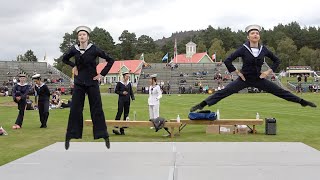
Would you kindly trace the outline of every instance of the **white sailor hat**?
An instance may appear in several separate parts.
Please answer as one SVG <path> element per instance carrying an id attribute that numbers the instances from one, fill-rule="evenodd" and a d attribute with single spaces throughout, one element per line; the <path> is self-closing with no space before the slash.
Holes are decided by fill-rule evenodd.
<path id="1" fill-rule="evenodd" d="M 262 26 L 256 25 L 250 25 L 246 27 L 245 30 L 248 34 L 251 30 L 256 30 L 260 32 L 262 28 L 260 27 Z"/>
<path id="2" fill-rule="evenodd" d="M 157 76 L 157 74 L 153 74 L 149 76 L 152 78 L 156 78 Z"/>
<path id="3" fill-rule="evenodd" d="M 123 76 L 127 74 L 130 74 L 128 73 L 130 72 L 126 71 L 122 73 Z"/>
<path id="4" fill-rule="evenodd" d="M 26 74 L 24 73 L 22 73 L 17 76 L 21 77 L 26 77 Z"/>
<path id="5" fill-rule="evenodd" d="M 32 79 L 40 79 L 41 75 L 40 74 L 36 74 L 32 76 Z"/>
<path id="6" fill-rule="evenodd" d="M 79 26 L 76 28 L 76 32 L 79 33 L 80 31 L 84 31 L 88 33 L 89 35 L 91 33 L 91 29 L 89 27 L 85 26 Z"/>

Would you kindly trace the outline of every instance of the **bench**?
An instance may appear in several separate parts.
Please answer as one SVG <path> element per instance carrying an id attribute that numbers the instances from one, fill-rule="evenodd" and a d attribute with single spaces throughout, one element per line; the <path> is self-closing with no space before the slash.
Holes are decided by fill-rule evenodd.
<path id="1" fill-rule="evenodd" d="M 153 127 L 153 123 L 150 121 L 131 121 L 113 120 L 106 120 L 107 125 L 109 126 L 126 127 Z M 175 128 L 179 128 L 181 127 L 181 123 L 177 122 L 165 122 L 164 127 L 165 129 L 169 134 L 172 139 L 174 136 L 174 130 Z M 92 125 L 92 120 L 85 120 L 85 125 Z"/>
<path id="2" fill-rule="evenodd" d="M 262 125 L 264 121 L 262 120 L 264 119 L 229 119 L 211 120 L 195 120 L 185 119 L 181 119 L 180 121 L 181 125 L 179 128 L 179 133 L 181 132 L 184 127 L 188 124 L 195 125 L 249 125 L 247 126 L 251 125 L 253 126 L 252 131 L 255 135 L 256 131 L 256 125 Z M 170 119 L 170 122 L 176 122 L 176 119 Z M 250 126 L 249 128 L 251 129 Z"/>

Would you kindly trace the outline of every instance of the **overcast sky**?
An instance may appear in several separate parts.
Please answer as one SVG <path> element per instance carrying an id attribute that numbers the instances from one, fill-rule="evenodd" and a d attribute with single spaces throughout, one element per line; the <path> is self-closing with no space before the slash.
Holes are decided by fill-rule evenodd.
<path id="1" fill-rule="evenodd" d="M 7 1 L 1 1 L 0 12 L 0 32 L 1 36 L 0 60 L 15 60 L 18 54 L 23 54 L 30 49 L 34 51 L 38 59 L 43 59 L 45 52 L 50 63 L 56 58 L 60 56 L 59 46 L 62 42 L 64 33 L 68 32 L 71 33 L 78 25 L 87 25 L 93 29 L 97 26 L 108 30 L 116 43 L 123 30 L 136 33 L 137 37 L 143 34 L 150 36 L 155 40 L 163 37 L 168 37 L 174 32 L 178 31 L 206 29 L 211 24 L 214 28 L 221 27 L 230 27 L 234 30 L 243 29 L 248 25 L 253 23 L 262 25 L 265 29 L 269 29 L 280 23 L 285 24 L 296 21 L 302 26 L 320 26 L 320 15 L 319 17 L 320 4 L 320 0 L 305 0 L 301 1 L 283 0 L 255 0 L 257 1 L 234 0 L 124 0 L 11 0 Z"/>

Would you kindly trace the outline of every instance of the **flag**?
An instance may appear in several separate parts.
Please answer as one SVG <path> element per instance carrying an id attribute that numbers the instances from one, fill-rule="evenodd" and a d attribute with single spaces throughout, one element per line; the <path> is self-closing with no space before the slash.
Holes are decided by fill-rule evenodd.
<path id="1" fill-rule="evenodd" d="M 139 60 L 143 60 L 144 62 L 144 53 L 142 53 Z"/>
<path id="2" fill-rule="evenodd" d="M 175 37 L 174 51 L 174 58 L 176 61 L 177 64 L 177 41 Z"/>
<path id="3" fill-rule="evenodd" d="M 118 81 L 121 81 L 122 74 L 122 70 L 123 62 L 121 59 L 119 69 L 119 74 Z"/>
<path id="4" fill-rule="evenodd" d="M 216 61 L 216 51 L 212 56 L 212 60 L 215 61 Z"/>
<path id="5" fill-rule="evenodd" d="M 165 53 L 167 54 L 163 56 L 162 60 L 163 62 L 168 60 L 168 53 Z"/>

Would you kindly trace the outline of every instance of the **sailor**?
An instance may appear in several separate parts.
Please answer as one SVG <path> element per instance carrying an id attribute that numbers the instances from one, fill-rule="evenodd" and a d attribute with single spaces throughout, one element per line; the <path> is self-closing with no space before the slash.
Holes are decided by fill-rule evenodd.
<path id="1" fill-rule="evenodd" d="M 27 102 L 26 101 L 29 91 L 30 93 L 31 86 L 26 83 L 26 74 L 23 73 L 19 75 L 19 82 L 13 87 L 12 94 L 13 100 L 18 104 L 18 108 L 19 112 L 16 120 L 15 125 L 12 126 L 13 129 L 20 129 L 22 126 L 24 118 L 24 114 Z"/>
<path id="2" fill-rule="evenodd" d="M 248 41 L 239 48 L 227 58 L 224 62 L 229 72 L 232 72 L 238 76 L 240 76 L 237 79 L 229 84 L 223 89 L 210 96 L 200 103 L 194 106 L 190 110 L 191 112 L 203 109 L 206 105 L 211 106 L 215 104 L 224 98 L 229 96 L 245 88 L 250 87 L 254 87 L 272 94 L 285 100 L 301 104 L 301 106 L 305 106 L 318 107 L 313 103 L 305 100 L 280 87 L 274 83 L 266 79 L 268 75 L 272 74 L 278 67 L 281 61 L 273 53 L 260 43 L 260 36 L 261 26 L 257 25 L 248 25 L 245 30 L 247 33 L 247 37 Z M 261 73 L 261 66 L 265 63 L 264 58 L 266 57 L 270 58 L 273 62 L 272 66 L 267 70 Z M 243 62 L 242 68 L 239 71 L 232 63 L 237 57 L 241 57 Z"/>
<path id="3" fill-rule="evenodd" d="M 73 67 L 74 81 L 74 87 L 72 97 L 72 104 L 70 111 L 65 143 L 65 149 L 69 148 L 71 138 L 72 139 L 81 139 L 83 130 L 83 111 L 85 96 L 86 93 L 88 96 L 91 116 L 93 124 L 93 131 L 94 139 L 104 138 L 106 147 L 110 148 L 109 136 L 107 130 L 104 113 L 102 107 L 101 97 L 98 80 L 107 74 L 111 68 L 115 60 L 105 52 L 93 44 L 89 42 L 89 37 L 92 29 L 86 26 L 78 26 L 76 30 L 79 43 L 71 47 L 71 48 L 63 57 L 63 62 Z M 97 64 L 96 59 L 99 57 L 104 59 L 108 62 L 99 75 L 97 73 L 96 68 Z M 75 58 L 75 62 L 70 61 L 71 56 Z"/>
<path id="4" fill-rule="evenodd" d="M 150 120 L 153 119 L 155 119 L 159 117 L 160 100 L 162 97 L 162 92 L 159 85 L 157 83 L 157 74 L 154 74 L 150 76 L 150 80 L 149 95 L 148 101 L 149 109 L 149 114 Z"/>
<path id="5" fill-rule="evenodd" d="M 129 72 L 125 72 L 121 75 L 123 75 L 123 81 L 119 81 L 116 86 L 115 91 L 115 93 L 119 95 L 118 102 L 118 110 L 116 115 L 115 120 L 120 120 L 121 116 L 124 110 L 124 114 L 123 118 L 124 120 L 128 119 L 130 108 L 130 103 L 131 99 L 133 102 L 135 99 L 132 88 L 132 85 L 130 81 L 129 80 L 130 76 Z M 113 132 L 114 134 L 119 135 L 124 135 L 124 129 L 122 126 L 120 129 L 120 133 L 118 130 L 114 129 Z"/>
<path id="6" fill-rule="evenodd" d="M 40 128 L 47 128 L 47 122 L 49 115 L 49 107 L 50 91 L 46 84 L 45 83 L 41 81 L 41 76 L 40 74 L 36 74 L 32 76 L 32 80 L 34 81 L 35 85 L 34 89 L 38 96 L 38 107 L 40 120 L 41 124 Z"/>

